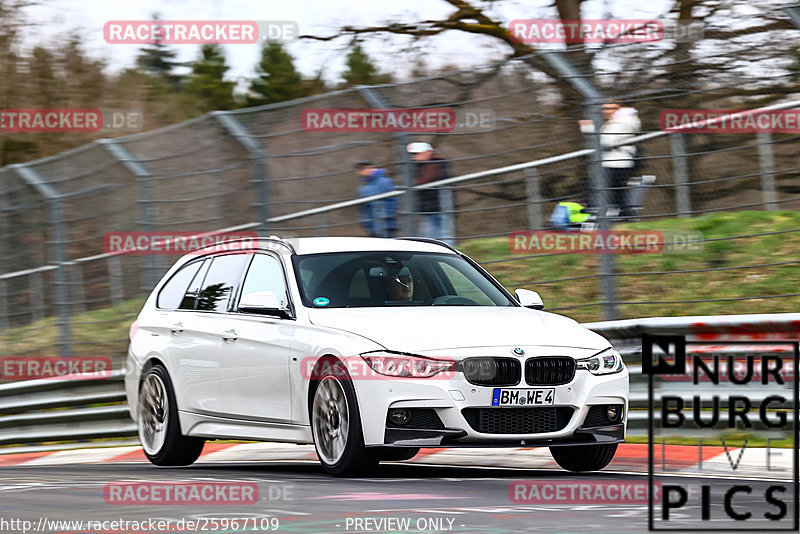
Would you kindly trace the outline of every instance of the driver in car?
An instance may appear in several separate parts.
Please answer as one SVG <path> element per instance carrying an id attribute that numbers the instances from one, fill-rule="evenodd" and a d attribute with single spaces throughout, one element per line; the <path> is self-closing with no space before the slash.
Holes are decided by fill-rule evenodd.
<path id="1" fill-rule="evenodd" d="M 414 284 L 412 275 L 408 267 L 403 267 L 396 271 L 392 271 L 385 280 L 385 287 L 389 296 L 388 301 L 408 301 L 412 300 L 414 289 Z"/>

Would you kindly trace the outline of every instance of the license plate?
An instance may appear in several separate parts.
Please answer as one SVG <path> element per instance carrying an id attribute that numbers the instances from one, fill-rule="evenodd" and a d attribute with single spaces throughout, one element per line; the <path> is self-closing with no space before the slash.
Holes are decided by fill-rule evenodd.
<path id="1" fill-rule="evenodd" d="M 534 389 L 509 389 L 495 388 L 493 391 L 492 406 L 506 406 L 549 405 L 554 404 L 554 388 Z"/>

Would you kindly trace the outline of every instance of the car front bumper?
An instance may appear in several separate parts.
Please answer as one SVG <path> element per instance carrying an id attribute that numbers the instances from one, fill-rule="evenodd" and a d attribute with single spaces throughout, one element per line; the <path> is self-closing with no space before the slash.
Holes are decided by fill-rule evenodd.
<path id="1" fill-rule="evenodd" d="M 554 386 L 530 386 L 522 384 L 501 389 L 528 389 L 551 388 L 555 390 L 553 406 L 524 407 L 524 411 L 545 408 L 559 408 L 572 409 L 567 422 L 557 431 L 534 433 L 487 433 L 476 430 L 467 419 L 463 410 L 471 408 L 498 410 L 495 414 L 504 417 L 507 413 L 502 410 L 523 410 L 519 407 L 492 407 L 493 386 L 479 386 L 470 384 L 460 372 L 446 379 L 404 379 L 364 380 L 355 383 L 360 408 L 365 446 L 419 447 L 521 447 L 616 443 L 624 441 L 628 410 L 629 372 L 625 369 L 617 374 L 596 376 L 584 370 L 578 370 L 570 383 Z M 394 427 L 387 424 L 387 413 L 394 408 L 417 409 L 421 408 L 434 409 L 441 422 L 441 428 Z M 585 420 L 592 405 L 623 405 L 622 419 L 613 423 L 586 424 Z"/>

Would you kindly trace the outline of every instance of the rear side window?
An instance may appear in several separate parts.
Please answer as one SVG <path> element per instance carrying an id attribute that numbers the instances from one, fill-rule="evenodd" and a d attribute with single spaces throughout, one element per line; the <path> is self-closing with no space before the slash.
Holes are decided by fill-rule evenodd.
<path id="1" fill-rule="evenodd" d="M 241 274 L 249 256 L 244 254 L 218 256 L 213 259 L 203 282 L 203 286 L 198 295 L 196 310 L 213 311 L 223 312 L 227 311 L 232 297 L 237 291 Z"/>
<path id="2" fill-rule="evenodd" d="M 202 262 L 202 266 L 196 274 L 190 284 L 180 304 L 179 309 L 194 310 L 196 305 L 197 297 L 202 287 L 203 282 L 209 267 L 211 263 L 211 259 L 207 259 Z"/>
<path id="3" fill-rule="evenodd" d="M 185 295 L 188 286 L 197 273 L 202 263 L 201 261 L 195 261 L 183 267 L 171 277 L 169 281 L 164 285 L 159 293 L 157 300 L 157 307 L 161 309 L 178 309 Z"/>

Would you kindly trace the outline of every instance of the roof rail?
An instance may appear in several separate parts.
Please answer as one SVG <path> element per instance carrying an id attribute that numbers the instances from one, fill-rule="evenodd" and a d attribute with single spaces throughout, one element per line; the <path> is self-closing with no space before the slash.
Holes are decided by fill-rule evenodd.
<path id="1" fill-rule="evenodd" d="M 280 243 L 287 247 L 291 252 L 293 255 L 297 255 L 295 248 L 288 242 L 282 238 L 276 235 L 271 235 L 267 238 L 260 238 L 275 241 Z"/>
<path id="2" fill-rule="evenodd" d="M 396 239 L 398 239 L 421 242 L 439 245 L 445 247 L 458 254 L 461 253 L 451 245 L 447 243 L 437 239 L 424 237 L 400 237 Z"/>
<path id="3" fill-rule="evenodd" d="M 256 239 L 260 241 L 268 241 L 277 243 L 284 246 L 290 251 L 292 255 L 296 255 L 297 253 L 295 249 L 292 245 L 281 238 L 277 236 L 271 235 L 273 236 L 266 237 L 258 236 Z M 221 244 L 232 243 L 248 240 L 250 240 L 253 238 L 245 237 L 239 237 L 224 240 L 202 248 L 198 250 L 202 250 L 217 246 Z"/>

